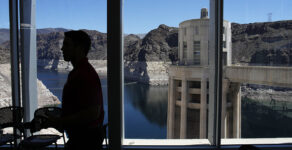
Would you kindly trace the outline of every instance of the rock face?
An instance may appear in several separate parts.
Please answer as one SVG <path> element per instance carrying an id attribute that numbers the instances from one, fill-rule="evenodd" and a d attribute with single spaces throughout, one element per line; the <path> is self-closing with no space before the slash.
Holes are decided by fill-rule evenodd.
<path id="1" fill-rule="evenodd" d="M 1 64 L 0 67 L 0 107 L 10 106 L 12 105 L 11 90 L 11 79 L 10 74 L 11 76 L 10 69 L 10 65 L 8 64 Z M 52 94 L 40 80 L 37 80 L 38 94 L 38 107 L 42 107 L 50 105 L 55 105 L 60 104 L 60 102 L 58 98 Z"/>
<path id="2" fill-rule="evenodd" d="M 0 39 L 0 44 L 2 44 L 4 42 L 8 41 L 10 37 L 10 33 L 8 32 L 11 30 L 7 29 L 2 29 L 4 28 L 0 29 L 0 36 L 1 34 Z"/>
<path id="3" fill-rule="evenodd" d="M 177 49 L 178 41 L 177 43 L 178 32 L 177 28 L 169 27 L 165 25 L 160 25 L 158 28 L 151 31 L 142 39 L 138 36 L 132 34 L 125 36 L 125 44 L 124 59 L 128 61 L 177 61 Z M 49 28 L 47 29 L 41 29 L 37 30 L 37 55 L 38 59 L 63 59 L 60 51 L 62 44 L 64 36 L 64 31 L 67 31 L 67 29 L 57 29 Z M 89 34 L 92 40 L 92 46 L 90 51 L 88 55 L 89 59 L 96 60 L 106 60 L 107 56 L 107 34 L 92 30 L 83 30 Z M 4 42 L 0 43 L 1 51 L 6 50 L 10 48 L 9 41 Z M 6 29 L 6 32 L 10 31 Z M 2 36 L 0 34 L 0 39 Z M 4 39 L 9 40 L 3 37 Z"/>
<path id="4" fill-rule="evenodd" d="M 233 63 L 247 63 L 251 65 L 292 65 L 292 45 L 291 41 L 292 35 L 292 21 L 280 21 L 276 22 L 255 23 L 247 24 L 238 24 L 232 23 L 232 57 Z"/>
<path id="5" fill-rule="evenodd" d="M 168 83 L 168 66 L 171 62 L 153 61 L 125 61 L 124 64 L 124 74 L 126 79 L 152 85 L 167 85 Z M 63 70 L 67 70 L 69 71 L 73 69 L 73 67 L 70 63 L 63 61 L 65 60 L 60 60 L 56 62 L 55 60 L 45 60 L 43 59 L 38 61 L 38 67 L 41 67 L 47 69 Z M 105 60 L 89 60 L 89 61 L 100 75 L 106 75 L 107 71 L 107 61 Z"/>
<path id="6" fill-rule="evenodd" d="M 0 64 L 3 64 L 11 62 L 10 61 L 10 49 L 0 47 Z"/>
<path id="7" fill-rule="evenodd" d="M 277 22 L 251 23 L 252 24 L 240 24 L 232 23 L 232 43 L 233 63 L 242 63 L 262 65 L 292 65 L 292 44 L 290 39 L 292 38 L 292 21 L 279 21 Z M 127 61 L 177 61 L 178 41 L 178 29 L 173 27 L 169 27 L 165 25 L 160 25 L 158 28 L 153 30 L 146 34 L 142 40 L 139 36 L 132 34 L 125 36 L 125 44 L 124 59 Z M 68 29 L 57 28 L 55 29 L 52 28 L 42 29 L 37 30 L 38 35 L 37 37 L 38 59 L 63 59 L 61 56 L 60 50 L 64 36 L 62 33 Z M 106 34 L 97 31 L 89 30 L 83 30 L 90 35 L 93 41 L 89 57 L 91 59 L 105 60 L 107 56 L 107 52 L 106 45 L 107 47 Z M 0 48 L 1 46 L 0 53 L 6 53 L 9 48 L 9 29 L 0 29 Z M 9 55 L 5 54 L 7 56 L 1 55 L 1 61 L 3 64 L 5 58 Z"/>
<path id="8" fill-rule="evenodd" d="M 153 85 L 164 85 L 168 84 L 168 66 L 172 61 L 177 61 L 178 33 L 178 28 L 169 27 L 165 25 L 160 25 L 158 28 L 151 31 L 142 39 L 135 35 L 129 35 L 125 37 L 125 48 L 124 57 L 125 61 L 124 68 L 125 78 L 136 81 Z"/>
<path id="9" fill-rule="evenodd" d="M 64 37 L 64 33 L 62 32 L 49 32 L 51 33 L 37 35 L 37 55 L 38 59 L 51 59 L 62 60 L 63 58 L 61 53 L 61 49 L 63 42 Z M 106 39 L 106 35 L 107 34 L 96 31 L 90 30 L 83 30 L 89 34 L 92 40 L 91 50 L 90 50 L 88 55 L 89 59 L 93 59 L 102 60 L 106 59 L 107 49 L 106 51 L 107 45 Z"/>
<path id="10" fill-rule="evenodd" d="M 171 62 L 153 61 L 126 61 L 124 66 L 124 75 L 126 79 L 148 84 L 153 85 L 167 85 L 168 83 L 168 66 L 170 63 Z"/>
<path id="11" fill-rule="evenodd" d="M 137 35 L 131 34 L 127 36 L 125 36 L 124 41 L 124 59 L 127 61 L 138 60 L 138 55 L 140 51 L 141 47 L 142 40 Z"/>
<path id="12" fill-rule="evenodd" d="M 234 64 L 258 65 L 292 65 L 292 44 L 290 39 L 292 38 L 292 21 L 279 21 L 277 22 L 271 22 L 244 24 L 240 24 L 232 23 L 232 60 Z M 165 65 L 178 60 L 178 29 L 173 27 L 169 27 L 165 25 L 160 25 L 159 27 L 151 31 L 141 38 L 141 36 L 131 34 L 124 37 L 124 49 L 125 71 L 125 77 L 145 83 L 156 80 L 158 84 L 162 80 L 167 80 L 167 66 Z M 64 68 L 66 63 L 62 62 L 63 57 L 60 51 L 64 36 L 63 32 L 68 30 L 66 29 L 55 29 L 49 28 L 47 29 L 37 30 L 37 55 L 41 66 L 51 66 L 52 69 Z M 107 35 L 98 31 L 88 30 L 83 30 L 89 34 L 92 40 L 92 46 L 88 56 L 90 60 L 107 60 Z M 5 63 L 9 62 L 9 41 L 0 43 L 0 63 Z M 96 69 L 105 73 L 106 67 L 102 65 L 102 69 Z M 164 79 L 158 79 L 160 74 L 164 74 Z M 1 33 L 5 31 L 4 30 L 0 30 Z M 2 38 L 0 34 L 0 39 L 6 39 Z M 157 68 L 154 72 L 153 68 Z M 152 65 L 150 64 L 155 64 L 158 66 Z M 49 64 L 44 64 L 46 62 Z"/>
<path id="13" fill-rule="evenodd" d="M 291 103 L 292 101 L 292 89 L 290 88 L 273 87 L 269 86 L 259 85 L 254 85 L 244 84 L 241 86 L 242 92 L 242 97 L 244 97 L 255 100 L 265 102 L 272 102 L 273 100 L 277 100 L 277 102 L 287 102 Z"/>
<path id="14" fill-rule="evenodd" d="M 177 54 L 178 48 L 177 50 L 178 44 L 178 30 L 177 28 L 169 27 L 165 25 L 160 25 L 158 28 L 151 31 L 144 37 L 142 41 L 141 48 L 138 54 L 138 61 L 176 61 L 177 59 Z"/>
<path id="15" fill-rule="evenodd" d="M 63 32 L 50 32 L 52 33 L 45 34 L 41 34 L 37 35 L 37 58 L 40 59 L 62 59 L 60 50 L 62 46 L 62 41 L 63 43 L 64 36 Z"/>

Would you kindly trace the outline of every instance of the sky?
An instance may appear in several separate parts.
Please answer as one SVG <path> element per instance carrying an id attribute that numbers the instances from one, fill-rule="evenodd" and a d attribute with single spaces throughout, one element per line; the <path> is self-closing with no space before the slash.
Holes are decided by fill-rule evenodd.
<path id="1" fill-rule="evenodd" d="M 133 33 L 133 34 L 146 33 L 156 28 L 161 24 L 163 24 L 174 27 L 178 27 L 180 22 L 190 19 L 196 19 L 200 17 L 200 8 L 209 8 L 209 0 L 124 0 L 123 21 L 124 19 L 124 33 L 128 34 Z M 36 28 L 49 28 L 47 27 L 55 28 L 60 27 L 70 29 L 87 29 L 96 30 L 106 33 L 106 0 L 36 0 Z M 292 0 L 224 0 L 224 19 L 231 22 L 244 23 L 265 22 L 269 20 L 275 21 L 284 20 L 292 20 L 292 8 L 288 8 L 292 6 Z M 8 0 L 0 0 L 0 28 L 9 28 L 9 19 Z M 273 14 L 269 17 L 269 13 Z"/>

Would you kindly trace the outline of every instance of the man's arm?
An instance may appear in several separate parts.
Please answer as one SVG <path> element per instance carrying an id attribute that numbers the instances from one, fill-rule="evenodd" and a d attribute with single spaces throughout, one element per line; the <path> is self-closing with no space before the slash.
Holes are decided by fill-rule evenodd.
<path id="1" fill-rule="evenodd" d="M 66 127 L 82 125 L 91 123 L 91 122 L 95 121 L 100 117 L 101 113 L 101 106 L 89 106 L 89 107 L 78 112 L 74 114 L 64 117 L 60 117 L 58 118 L 54 116 L 48 116 L 48 119 L 51 123 L 62 126 L 62 127 Z"/>
<path id="2" fill-rule="evenodd" d="M 74 114 L 64 117 L 60 118 L 60 122 L 63 126 L 68 127 L 74 125 L 78 125 L 87 124 L 92 122 L 98 120 L 101 114 L 101 106 L 89 106 L 89 107 L 78 112 Z"/>

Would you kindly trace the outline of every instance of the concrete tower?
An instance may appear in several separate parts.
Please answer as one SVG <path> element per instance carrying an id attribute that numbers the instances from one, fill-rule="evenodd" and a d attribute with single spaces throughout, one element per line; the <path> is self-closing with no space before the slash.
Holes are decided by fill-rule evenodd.
<path id="1" fill-rule="evenodd" d="M 209 18 L 208 17 L 208 12 L 207 8 L 202 8 L 201 11 L 201 19 Z"/>
<path id="2" fill-rule="evenodd" d="M 201 11 L 201 18 L 183 21 L 179 25 L 179 34 L 178 39 L 179 43 L 178 54 L 179 61 L 177 65 L 171 65 L 169 68 L 168 116 L 167 121 L 167 138 L 207 138 L 208 103 L 209 99 L 208 82 L 209 74 L 208 65 L 209 59 L 208 55 L 209 33 L 209 25 L 208 10 L 204 7 Z M 223 80 L 222 113 L 222 137 L 229 138 L 234 137 L 240 137 L 240 88 L 239 84 L 230 84 L 228 80 Z M 224 21 L 223 26 L 224 26 L 223 45 L 223 61 L 225 66 L 231 65 L 231 25 L 229 21 Z"/>

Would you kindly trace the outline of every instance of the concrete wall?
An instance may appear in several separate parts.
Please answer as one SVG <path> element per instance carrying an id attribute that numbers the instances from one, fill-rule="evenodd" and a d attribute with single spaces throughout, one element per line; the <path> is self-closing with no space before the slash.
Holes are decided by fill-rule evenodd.
<path id="1" fill-rule="evenodd" d="M 209 38 L 209 21 L 208 17 L 203 19 L 194 19 L 185 21 L 179 24 L 179 40 L 178 38 L 179 46 L 179 53 L 178 57 L 180 61 L 181 64 L 192 65 L 208 66 L 208 60 L 209 56 L 208 52 Z M 224 28 L 223 43 L 226 43 L 222 50 L 227 53 L 227 65 L 231 65 L 232 61 L 232 55 L 231 48 L 232 50 L 231 27 L 231 23 L 225 20 L 223 24 Z M 199 64 L 193 63 L 195 62 L 194 53 L 194 41 L 200 41 L 200 62 Z M 187 43 L 187 54 L 186 58 L 184 58 L 184 43 Z"/>
<path id="2" fill-rule="evenodd" d="M 206 139 L 208 131 L 208 108 L 209 110 L 208 97 L 209 90 L 208 81 L 208 67 L 192 66 L 170 66 L 169 73 L 169 92 L 168 107 L 167 134 L 167 138 L 171 139 L 176 138 L 184 139 L 189 138 L 195 138 Z M 240 96 L 238 96 L 239 90 L 233 90 L 238 89 L 239 83 L 234 86 L 229 86 L 229 81 L 225 79 L 223 83 L 222 106 L 222 138 L 239 138 L 241 134 L 235 134 L 240 132 L 240 112 L 241 112 L 239 108 L 240 104 Z M 227 99 L 232 99 L 232 101 L 227 101 Z"/>
<path id="3" fill-rule="evenodd" d="M 204 65 L 202 66 L 208 65 L 208 33 L 209 19 L 194 19 L 192 20 L 188 20 L 181 23 L 180 22 L 179 29 L 179 60 L 185 64 L 193 64 L 194 62 L 194 41 L 200 41 L 200 64 L 197 65 Z M 183 59 L 183 42 L 187 42 L 187 57 Z"/>
<path id="4" fill-rule="evenodd" d="M 291 87 L 292 83 L 292 67 L 277 67 L 257 66 L 229 66 L 225 68 L 225 72 L 224 77 L 230 81 L 233 82 L 245 83 L 258 84 L 276 86 Z"/>

